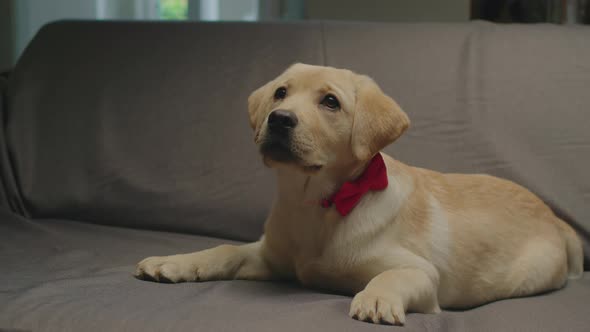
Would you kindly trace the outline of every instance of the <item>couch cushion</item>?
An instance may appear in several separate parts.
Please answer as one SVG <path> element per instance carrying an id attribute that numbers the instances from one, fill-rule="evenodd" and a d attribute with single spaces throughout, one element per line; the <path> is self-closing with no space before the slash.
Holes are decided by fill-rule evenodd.
<path id="1" fill-rule="evenodd" d="M 590 273 L 586 273 L 583 279 L 572 281 L 565 289 L 535 297 L 500 301 L 465 311 L 445 311 L 439 315 L 409 314 L 405 329 L 374 325 L 353 320 L 347 316 L 351 298 L 307 290 L 293 284 L 264 282 L 230 281 L 176 284 L 161 284 L 133 279 L 134 264 L 146 256 L 190 252 L 229 242 L 207 237 L 127 229 L 61 220 L 27 220 L 0 210 L 0 262 L 2 269 L 0 276 L 0 329 L 9 328 L 42 332 L 93 331 L 262 331 L 390 331 L 483 331 L 554 331 L 558 330 L 585 331 L 590 324 L 590 318 L 587 314 L 587 301 L 590 297 Z"/>

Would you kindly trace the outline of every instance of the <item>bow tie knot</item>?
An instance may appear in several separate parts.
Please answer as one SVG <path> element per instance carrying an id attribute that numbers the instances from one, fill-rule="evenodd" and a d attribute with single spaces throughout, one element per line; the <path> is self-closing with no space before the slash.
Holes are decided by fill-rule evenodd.
<path id="1" fill-rule="evenodd" d="M 370 191 L 377 191 L 385 189 L 388 185 L 387 172 L 383 159 L 380 153 L 377 153 L 371 160 L 369 164 L 361 176 L 353 181 L 345 182 L 340 189 L 329 198 L 327 199 L 323 199 L 321 205 L 325 208 L 329 207 L 334 204 L 338 212 L 343 216 L 347 216 L 360 201 L 363 195 Z"/>

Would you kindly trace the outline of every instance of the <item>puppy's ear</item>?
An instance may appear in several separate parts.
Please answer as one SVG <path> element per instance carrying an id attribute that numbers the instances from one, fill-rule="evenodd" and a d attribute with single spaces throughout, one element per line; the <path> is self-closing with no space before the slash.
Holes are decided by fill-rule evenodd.
<path id="1" fill-rule="evenodd" d="M 255 131 L 256 135 L 258 134 L 261 125 L 264 120 L 264 114 L 263 110 L 267 105 L 270 101 L 271 96 L 269 96 L 267 92 L 269 85 L 272 83 L 270 82 L 255 90 L 249 97 L 248 102 L 249 122 L 252 129 Z"/>
<path id="2" fill-rule="evenodd" d="M 358 75 L 356 78 L 356 104 L 352 129 L 351 145 L 353 153 L 358 160 L 364 160 L 368 159 L 402 135 L 405 130 L 409 127 L 410 121 L 406 114 L 393 99 L 384 94 L 375 82 L 370 77 Z"/>

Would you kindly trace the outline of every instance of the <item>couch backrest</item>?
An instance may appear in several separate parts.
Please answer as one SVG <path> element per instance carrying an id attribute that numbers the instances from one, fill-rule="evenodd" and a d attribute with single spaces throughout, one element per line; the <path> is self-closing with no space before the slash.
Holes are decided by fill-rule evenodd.
<path id="1" fill-rule="evenodd" d="M 346 67 L 371 76 L 406 110 L 413 122 L 410 131 L 385 151 L 410 164 L 451 172 L 485 172 L 514 180 L 537 192 L 589 239 L 590 221 L 590 134 L 588 127 L 590 96 L 590 27 L 543 25 L 497 25 L 479 22 L 460 24 L 412 24 L 323 22 L 303 23 L 157 23 L 63 22 L 46 25 L 25 51 L 12 76 L 7 94 L 6 135 L 20 193 L 15 193 L 29 215 L 38 218 L 55 217 L 128 226 L 167 229 L 253 240 L 259 235 L 274 192 L 273 174 L 261 164 L 247 120 L 246 99 L 251 91 L 280 73 L 289 63 L 298 62 Z"/>
<path id="2" fill-rule="evenodd" d="M 21 190 L 21 198 L 28 214 L 36 218 L 64 218 L 110 224 L 193 232 L 235 238 L 250 239 L 259 237 L 275 186 L 271 174 L 261 164 L 248 123 L 246 102 L 249 92 L 270 79 L 296 60 L 314 63 L 322 63 L 321 34 L 317 24 L 282 25 L 278 24 L 235 24 L 58 22 L 44 27 L 28 47 L 12 75 L 8 93 L 7 136 Z"/>

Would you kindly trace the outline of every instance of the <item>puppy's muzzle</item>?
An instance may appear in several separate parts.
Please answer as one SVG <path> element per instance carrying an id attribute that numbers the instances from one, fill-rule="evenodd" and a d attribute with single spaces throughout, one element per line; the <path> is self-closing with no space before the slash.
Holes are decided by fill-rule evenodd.
<path id="1" fill-rule="evenodd" d="M 293 112 L 279 109 L 274 111 L 270 113 L 268 120 L 268 127 L 271 134 L 276 135 L 285 135 L 290 133 L 292 129 L 296 127 L 298 123 L 298 118 Z"/>
<path id="2" fill-rule="evenodd" d="M 261 147 L 261 152 L 266 156 L 276 161 L 285 162 L 296 160 L 298 157 L 293 152 L 292 134 L 294 129 L 298 123 L 298 118 L 293 112 L 279 109 L 271 112 L 268 117 L 267 125 L 268 131 Z"/>

